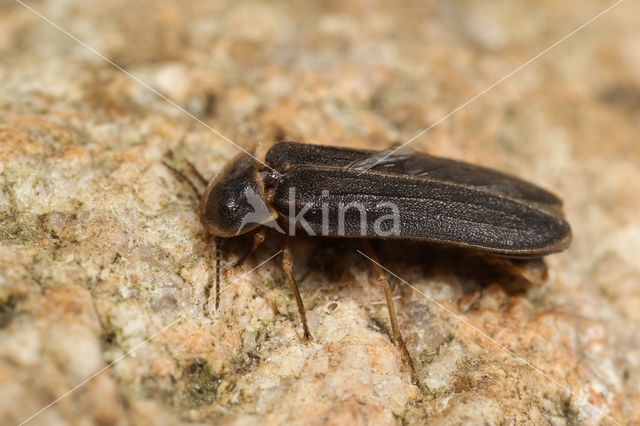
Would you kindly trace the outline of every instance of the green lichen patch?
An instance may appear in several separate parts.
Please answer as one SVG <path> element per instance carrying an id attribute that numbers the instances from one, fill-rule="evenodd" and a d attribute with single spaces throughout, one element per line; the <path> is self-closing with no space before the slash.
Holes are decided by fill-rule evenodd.
<path id="1" fill-rule="evenodd" d="M 382 319 L 376 317 L 372 317 L 367 323 L 367 328 L 378 333 L 384 334 L 388 334 L 388 330 L 386 325 Z"/>
<path id="2" fill-rule="evenodd" d="M 15 314 L 18 303 L 18 297 L 14 295 L 10 295 L 4 300 L 0 301 L 0 329 L 7 327 L 10 323 Z"/>
<path id="3" fill-rule="evenodd" d="M 206 360 L 199 358 L 190 363 L 183 371 L 182 378 L 182 384 L 184 391 L 182 402 L 186 405 L 200 406 L 213 403 L 216 399 L 218 389 L 222 380 L 222 377 L 213 373 L 210 366 Z"/>

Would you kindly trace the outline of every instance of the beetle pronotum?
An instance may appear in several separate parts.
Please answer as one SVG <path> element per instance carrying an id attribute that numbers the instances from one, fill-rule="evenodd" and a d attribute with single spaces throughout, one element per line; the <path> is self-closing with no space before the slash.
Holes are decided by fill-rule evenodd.
<path id="1" fill-rule="evenodd" d="M 209 183 L 200 203 L 200 218 L 209 233 L 216 238 L 216 309 L 219 303 L 219 240 L 256 231 L 252 251 L 264 238 L 264 227 L 272 227 L 285 234 L 282 264 L 296 298 L 305 340 L 311 339 L 303 304 L 293 273 L 293 256 L 287 239 L 299 230 L 311 235 L 362 239 L 368 258 L 377 259 L 368 238 L 413 240 L 456 246 L 512 258 L 539 257 L 566 249 L 571 241 L 571 228 L 563 216 L 561 200 L 549 192 L 516 177 L 470 164 L 414 152 L 405 154 L 314 145 L 292 142 L 279 142 L 267 150 L 263 164 L 245 153 L 239 154 Z M 398 326 L 394 306 L 386 276 L 378 265 L 371 261 L 372 271 L 384 290 L 392 329 L 392 339 L 409 362 L 415 379 L 415 371 Z"/>

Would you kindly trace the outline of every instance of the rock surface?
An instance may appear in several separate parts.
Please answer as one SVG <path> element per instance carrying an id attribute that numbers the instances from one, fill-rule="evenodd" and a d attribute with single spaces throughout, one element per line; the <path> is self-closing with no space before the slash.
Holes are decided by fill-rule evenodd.
<path id="1" fill-rule="evenodd" d="M 414 141 L 412 148 L 513 172 L 561 195 L 575 235 L 571 250 L 548 258 L 548 281 L 531 266 L 510 273 L 502 261 L 401 243 L 376 245 L 383 264 L 416 289 L 394 279 L 393 290 L 403 332 L 420 376 L 419 386 L 411 383 L 409 371 L 389 338 L 385 304 L 356 242 L 321 242 L 305 238 L 295 242 L 296 269 L 314 340 L 303 344 L 296 306 L 277 259 L 261 263 L 279 250 L 280 239 L 273 235 L 242 268 L 230 269 L 248 241 L 227 244 L 221 309 L 202 308 L 213 260 L 196 213 L 196 196 L 161 163 L 172 150 L 178 168 L 190 160 L 205 176 L 213 176 L 239 150 L 207 128 L 211 126 L 245 149 L 277 138 L 380 149 L 405 141 L 434 123 L 603 10 L 611 3 L 552 2 L 304 2 L 114 1 L 80 2 L 62 0 L 27 3 L 34 9 L 145 83 L 140 84 L 18 3 L 0 3 L 0 424 L 172 424 L 181 423 L 278 424 L 382 424 L 431 422 L 435 424 L 603 424 L 640 422 L 640 152 L 640 39 L 637 32 L 638 3 L 624 2 Z"/>

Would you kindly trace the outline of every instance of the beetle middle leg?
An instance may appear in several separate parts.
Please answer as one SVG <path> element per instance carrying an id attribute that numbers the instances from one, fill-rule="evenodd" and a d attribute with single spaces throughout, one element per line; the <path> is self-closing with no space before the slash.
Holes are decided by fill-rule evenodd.
<path id="1" fill-rule="evenodd" d="M 285 242 L 283 250 L 282 265 L 284 271 L 287 276 L 292 288 L 296 301 L 300 317 L 302 323 L 305 341 L 310 341 L 312 337 L 307 324 L 306 313 L 300 293 L 293 274 L 293 255 L 289 245 L 289 238 L 285 236 Z"/>
<path id="2" fill-rule="evenodd" d="M 362 241 L 364 250 L 368 257 L 374 260 L 369 262 L 374 276 L 384 291 L 392 329 L 392 341 L 401 351 L 411 370 L 412 380 L 417 383 L 418 382 L 418 378 L 413 361 L 399 329 L 394 302 L 393 301 L 388 281 L 384 272 L 378 264 L 378 259 L 373 249 L 369 240 L 363 239 Z"/>

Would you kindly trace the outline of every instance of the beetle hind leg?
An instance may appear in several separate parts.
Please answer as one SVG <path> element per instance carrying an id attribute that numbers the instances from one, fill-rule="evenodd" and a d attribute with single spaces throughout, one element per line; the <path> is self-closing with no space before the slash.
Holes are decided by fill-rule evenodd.
<path id="1" fill-rule="evenodd" d="M 300 295 L 298 287 L 293 274 L 293 255 L 289 247 L 288 238 L 285 238 L 285 245 L 283 249 L 282 266 L 287 276 L 292 288 L 296 301 L 303 329 L 305 341 L 310 341 L 312 337 L 307 324 L 306 313 L 301 296 Z"/>
<path id="2" fill-rule="evenodd" d="M 399 329 L 395 307 L 386 275 L 378 263 L 378 259 L 373 249 L 369 240 L 362 240 L 364 250 L 368 257 L 374 260 L 369 262 L 374 276 L 379 284 L 383 289 L 385 295 L 387 307 L 389 312 L 392 333 L 391 340 L 400 350 L 405 360 L 410 367 L 412 380 L 418 384 L 418 376 L 411 356 L 409 352 Z"/>

